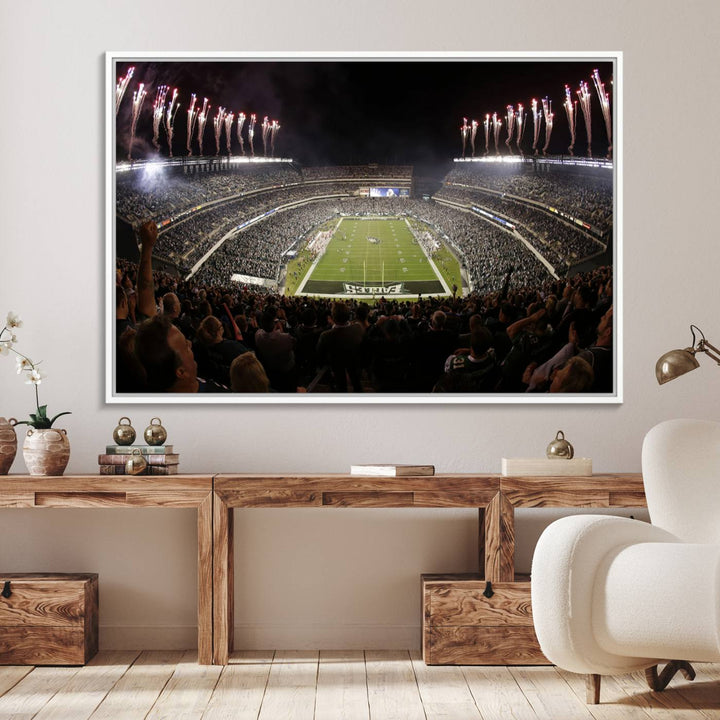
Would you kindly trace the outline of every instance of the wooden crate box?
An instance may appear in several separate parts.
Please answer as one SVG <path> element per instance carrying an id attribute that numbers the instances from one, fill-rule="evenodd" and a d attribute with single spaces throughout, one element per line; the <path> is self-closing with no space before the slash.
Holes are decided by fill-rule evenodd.
<path id="1" fill-rule="evenodd" d="M 423 660 L 430 665 L 509 665 L 550 664 L 540 650 L 533 626 L 530 597 L 529 576 L 516 576 L 516 582 L 491 583 L 492 597 L 485 597 L 486 581 L 476 574 L 456 574 L 432 575 L 424 574 L 422 578 L 423 608 Z"/>
<path id="2" fill-rule="evenodd" d="M 98 652 L 98 574 L 59 574 L 43 573 L 27 574 L 11 573 L 0 576 L 0 665 L 84 665 Z"/>

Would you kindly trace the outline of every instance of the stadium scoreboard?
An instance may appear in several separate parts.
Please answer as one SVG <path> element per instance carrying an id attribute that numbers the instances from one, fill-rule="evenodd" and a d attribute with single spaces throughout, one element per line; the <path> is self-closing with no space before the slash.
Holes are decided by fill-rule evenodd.
<path id="1" fill-rule="evenodd" d="M 370 187 L 369 192 L 369 197 L 400 197 L 409 198 L 410 193 L 408 188 L 386 187 Z"/>

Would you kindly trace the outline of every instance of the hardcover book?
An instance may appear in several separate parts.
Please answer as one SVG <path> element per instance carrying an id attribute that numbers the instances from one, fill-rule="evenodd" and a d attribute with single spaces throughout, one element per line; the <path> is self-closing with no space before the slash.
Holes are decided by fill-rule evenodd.
<path id="1" fill-rule="evenodd" d="M 431 476 L 435 474 L 435 467 L 431 465 L 386 464 L 380 464 L 378 465 L 351 465 L 350 474 L 355 475 L 390 477 L 419 476 Z"/>
<path id="2" fill-rule="evenodd" d="M 145 470 L 138 475 L 171 475 L 178 474 L 179 465 L 160 466 L 148 465 Z M 125 464 L 101 464 L 99 467 L 99 475 L 125 475 Z"/>
<path id="3" fill-rule="evenodd" d="M 150 465 L 177 465 L 179 462 L 179 454 L 152 454 L 150 455 L 143 455 L 144 460 Z M 100 465 L 124 465 L 131 456 L 132 458 L 132 453 L 127 453 L 123 454 L 99 454 L 98 461 Z"/>
<path id="4" fill-rule="evenodd" d="M 123 455 L 130 454 L 136 449 L 140 450 L 143 455 L 158 454 L 173 454 L 173 445 L 167 445 L 106 445 L 106 454 L 119 454 Z"/>

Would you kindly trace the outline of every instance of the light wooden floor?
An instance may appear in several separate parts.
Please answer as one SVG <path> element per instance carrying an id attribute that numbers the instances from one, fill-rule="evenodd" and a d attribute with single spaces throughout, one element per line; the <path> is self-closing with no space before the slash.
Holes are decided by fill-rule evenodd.
<path id="1" fill-rule="evenodd" d="M 697 664 L 697 679 L 691 684 L 679 676 L 664 693 L 649 693 L 640 674 L 603 679 L 601 706 L 587 706 L 584 701 L 584 678 L 546 667 L 427 667 L 416 652 L 399 651 L 291 652 L 237 652 L 227 667 L 196 665 L 196 652 L 131 652 L 105 651 L 83 668 L 53 667 L 0 667 L 0 719 L 135 720 L 142 718 L 177 720 L 203 719 L 262 720 L 308 719 L 327 720 L 519 720 L 593 718 L 600 720 L 661 718 L 665 720 L 720 718 L 720 664 Z"/>

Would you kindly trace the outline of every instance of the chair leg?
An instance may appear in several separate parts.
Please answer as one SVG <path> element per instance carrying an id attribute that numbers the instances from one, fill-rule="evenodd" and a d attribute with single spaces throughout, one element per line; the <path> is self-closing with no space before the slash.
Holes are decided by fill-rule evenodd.
<path id="1" fill-rule="evenodd" d="M 600 702 L 601 674 L 588 674 L 586 677 L 586 700 L 587 704 L 599 704 Z"/>
<path id="2" fill-rule="evenodd" d="M 687 680 L 693 680 L 695 677 L 695 672 L 690 663 L 685 661 L 674 660 L 667 663 L 663 669 L 658 675 L 657 665 L 650 667 L 645 670 L 646 679 L 650 688 L 655 691 L 659 692 L 665 689 L 676 673 L 680 671 Z"/>

